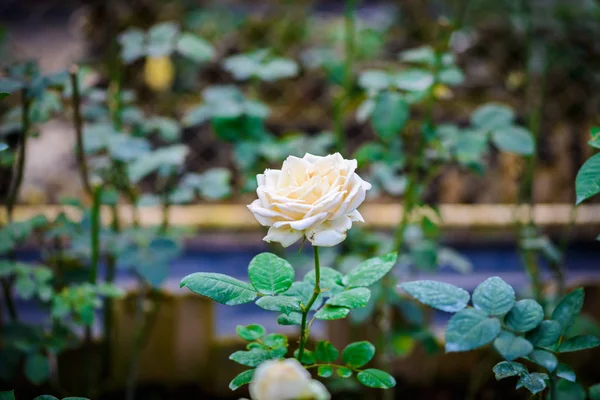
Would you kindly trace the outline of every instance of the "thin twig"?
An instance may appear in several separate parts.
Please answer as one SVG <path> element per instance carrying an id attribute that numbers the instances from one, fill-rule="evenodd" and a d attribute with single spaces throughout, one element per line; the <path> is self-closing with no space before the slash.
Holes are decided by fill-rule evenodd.
<path id="1" fill-rule="evenodd" d="M 313 246 L 314 254 L 315 276 L 315 283 L 313 292 L 312 296 L 306 306 L 302 310 L 302 315 L 298 354 L 298 360 L 302 362 L 305 346 L 308 339 L 307 322 L 307 316 L 316 300 L 321 292 L 320 285 L 320 263 L 319 259 L 318 246 Z"/>

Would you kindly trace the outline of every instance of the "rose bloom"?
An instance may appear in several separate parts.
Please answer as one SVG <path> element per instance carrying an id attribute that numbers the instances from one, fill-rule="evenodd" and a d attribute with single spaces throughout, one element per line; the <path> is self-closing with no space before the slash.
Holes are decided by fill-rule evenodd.
<path id="1" fill-rule="evenodd" d="M 371 185 L 359 177 L 355 172 L 357 165 L 356 160 L 346 160 L 338 153 L 324 157 L 307 154 L 302 158 L 290 156 L 283 162 L 281 170 L 268 169 L 262 174 L 257 175 L 258 186 L 257 191 L 258 199 L 248 206 L 260 224 L 271 227 L 263 240 L 270 242 L 278 242 L 286 248 L 304 236 L 315 246 L 331 247 L 338 244 L 346 238 L 346 231 L 351 228 L 353 222 L 365 222 L 357 208 L 364 200 Z"/>
<path id="2" fill-rule="evenodd" d="M 255 372 L 249 388 L 252 400 L 330 400 L 330 395 L 322 383 L 312 379 L 310 373 L 295 359 L 291 358 L 282 361 L 276 360 L 269 360 L 259 365 Z"/>

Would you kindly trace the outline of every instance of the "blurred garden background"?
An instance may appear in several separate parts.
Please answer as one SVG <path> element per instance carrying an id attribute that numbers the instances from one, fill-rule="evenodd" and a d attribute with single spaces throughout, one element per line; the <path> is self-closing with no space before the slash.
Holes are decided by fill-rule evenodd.
<path id="1" fill-rule="evenodd" d="M 284 250 L 260 241 L 266 233 L 245 206 L 256 198 L 256 175 L 281 164 L 288 155 L 339 153 L 357 160 L 360 175 L 374 186 L 360 210 L 366 220 L 349 231 L 346 242 L 322 252 L 322 264 L 345 273 L 365 259 L 398 250 L 393 284 L 382 282 L 366 307 L 352 311 L 348 320 L 314 322 L 314 334 L 341 346 L 365 336 L 387 355 L 398 384 L 391 398 L 438 399 L 526 399 L 530 393 L 514 390 L 514 381 L 495 382 L 491 369 L 500 359 L 490 347 L 462 354 L 443 354 L 443 327 L 449 315 L 425 309 L 396 289 L 394 283 L 426 277 L 452 283 L 471 291 L 488 276 L 498 275 L 515 287 L 518 296 L 534 297 L 550 314 L 559 296 L 580 285 L 586 288 L 586 303 L 573 331 L 600 336 L 600 279 L 599 262 L 600 202 L 587 198 L 600 191 L 600 165 L 588 181 L 575 183 L 579 169 L 600 147 L 600 4 L 595 0 L 264 0 L 260 1 L 224 0 L 3 0 L 0 6 L 0 199 L 0 272 L 3 294 L 0 310 L 0 389 L 14 389 L 18 399 L 29 399 L 43 393 L 86 396 L 92 399 L 235 399 L 248 395 L 244 387 L 232 393 L 228 382 L 241 370 L 227 355 L 244 344 L 236 338 L 236 326 L 259 322 L 272 332 L 298 333 L 297 325 L 278 322 L 262 310 L 246 305 L 228 309 L 179 288 L 180 279 L 193 272 L 210 271 L 245 277 L 248 261 L 264 250 L 287 256 L 300 277 L 312 262 L 311 252 L 296 246 Z M 600 381 L 598 349 L 566 355 L 583 387 Z M 327 385 L 335 399 L 378 399 L 382 396 L 340 376 Z M 574 390 L 564 399 L 585 399 Z"/>

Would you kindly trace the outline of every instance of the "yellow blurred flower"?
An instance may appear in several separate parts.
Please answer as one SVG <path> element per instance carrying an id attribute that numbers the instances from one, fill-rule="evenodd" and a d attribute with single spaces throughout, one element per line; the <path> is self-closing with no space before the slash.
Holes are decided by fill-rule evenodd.
<path id="1" fill-rule="evenodd" d="M 170 89 L 174 79 L 174 67 L 170 57 L 166 56 L 160 57 L 147 57 L 144 69 L 144 78 L 145 82 L 150 89 L 158 92 L 162 92 Z"/>

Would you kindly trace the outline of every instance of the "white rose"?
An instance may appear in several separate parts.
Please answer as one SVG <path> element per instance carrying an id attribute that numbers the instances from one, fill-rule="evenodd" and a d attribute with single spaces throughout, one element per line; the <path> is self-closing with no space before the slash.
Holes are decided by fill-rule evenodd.
<path id="1" fill-rule="evenodd" d="M 290 155 L 283 163 L 281 170 L 268 169 L 262 174 L 257 175 L 258 186 L 257 191 L 258 199 L 248 206 L 260 224 L 271 227 L 263 240 L 270 242 L 279 242 L 286 248 L 304 236 L 315 246 L 333 246 L 343 241 L 346 237 L 346 231 L 351 228 L 353 222 L 365 222 L 356 208 L 365 200 L 366 192 L 372 186 L 354 173 L 357 166 L 356 160 L 346 160 L 338 153 L 324 157 L 316 156 L 307 153 L 302 159 Z"/>
<path id="2" fill-rule="evenodd" d="M 312 379 L 310 373 L 304 369 L 300 363 L 295 359 L 291 358 L 282 361 L 274 360 L 267 361 L 259 365 L 255 372 L 249 388 L 252 400 L 330 400 L 330 395 L 322 383 Z"/>

